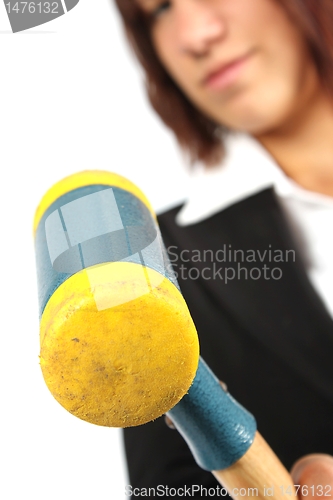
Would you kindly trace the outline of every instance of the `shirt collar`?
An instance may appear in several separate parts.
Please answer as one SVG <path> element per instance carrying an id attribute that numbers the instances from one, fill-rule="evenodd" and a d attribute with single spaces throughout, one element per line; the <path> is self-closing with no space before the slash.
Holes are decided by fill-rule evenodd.
<path id="1" fill-rule="evenodd" d="M 196 223 L 206 219 L 229 206 L 270 187 L 274 187 L 277 195 L 285 198 L 294 197 L 310 203 L 333 206 L 333 201 L 331 197 L 308 191 L 302 188 L 284 174 L 275 161 L 259 142 L 247 135 L 239 133 L 232 133 L 225 139 L 225 155 L 221 164 L 215 167 L 206 168 L 202 165 L 196 165 L 190 181 L 187 201 L 177 215 L 176 220 L 178 225 L 183 226 Z"/>

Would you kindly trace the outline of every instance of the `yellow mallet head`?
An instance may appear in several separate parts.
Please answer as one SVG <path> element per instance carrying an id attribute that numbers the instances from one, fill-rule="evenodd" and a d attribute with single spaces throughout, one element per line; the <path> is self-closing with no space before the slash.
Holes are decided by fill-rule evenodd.
<path id="1" fill-rule="evenodd" d="M 100 425 L 116 427 L 136 426 L 157 418 L 174 406 L 187 392 L 194 378 L 198 366 L 199 352 L 197 333 L 166 256 L 154 214 L 146 198 L 136 186 L 120 176 L 106 172 L 92 171 L 73 175 L 61 181 L 50 189 L 43 198 L 36 212 L 35 228 L 38 280 L 41 310 L 40 340 L 41 344 L 40 361 L 45 381 L 51 392 L 61 405 L 81 419 Z"/>

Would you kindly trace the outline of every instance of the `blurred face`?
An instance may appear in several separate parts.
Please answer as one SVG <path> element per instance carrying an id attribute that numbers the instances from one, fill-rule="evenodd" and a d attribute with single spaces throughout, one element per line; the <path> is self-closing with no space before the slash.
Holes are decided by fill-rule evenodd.
<path id="1" fill-rule="evenodd" d="M 148 15 L 151 22 L 151 36 L 157 53 L 163 65 L 192 103 L 213 120 L 232 129 L 240 130 L 255 134 L 260 134 L 290 122 L 295 114 L 303 108 L 317 89 L 319 82 L 315 67 L 304 39 L 277 0 L 137 0 L 142 8 Z"/>

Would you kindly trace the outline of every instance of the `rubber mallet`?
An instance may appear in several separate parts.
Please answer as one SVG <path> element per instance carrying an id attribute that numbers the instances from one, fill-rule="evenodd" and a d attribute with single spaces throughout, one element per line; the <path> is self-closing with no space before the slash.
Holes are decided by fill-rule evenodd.
<path id="1" fill-rule="evenodd" d="M 222 388 L 219 382 L 199 356 L 199 346 L 196 330 L 169 262 L 159 231 L 155 215 L 147 199 L 137 187 L 119 175 L 98 171 L 87 171 L 70 176 L 52 187 L 43 198 L 37 210 L 34 223 L 40 308 L 40 363 L 46 384 L 59 403 L 77 417 L 98 425 L 121 427 L 141 425 L 167 413 L 187 442 L 200 467 L 212 471 L 234 498 L 242 498 L 245 489 L 256 488 L 259 497 L 266 498 L 267 488 L 274 492 L 274 498 L 282 497 L 287 488 L 293 488 L 290 476 L 257 431 L 255 419 Z"/>

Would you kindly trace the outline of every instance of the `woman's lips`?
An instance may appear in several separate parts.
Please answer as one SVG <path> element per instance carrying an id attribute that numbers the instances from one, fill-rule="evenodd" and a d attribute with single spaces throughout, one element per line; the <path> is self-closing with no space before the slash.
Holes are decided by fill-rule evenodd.
<path id="1" fill-rule="evenodd" d="M 247 62 L 250 57 L 250 54 L 246 54 L 246 55 L 239 58 L 235 59 L 229 63 L 221 66 L 220 68 L 213 72 L 204 79 L 204 85 L 210 89 L 215 90 L 222 90 L 228 87 L 234 83 L 243 69 Z"/>

